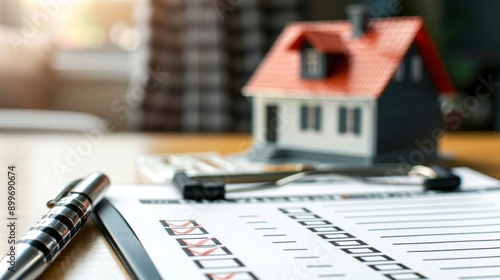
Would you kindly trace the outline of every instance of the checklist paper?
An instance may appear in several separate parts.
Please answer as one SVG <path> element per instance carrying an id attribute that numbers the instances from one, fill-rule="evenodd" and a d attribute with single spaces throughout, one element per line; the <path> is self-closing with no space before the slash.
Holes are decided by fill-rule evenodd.
<path id="1" fill-rule="evenodd" d="M 107 198 L 126 220 L 142 244 L 162 277 L 166 279 L 391 279 L 493 279 L 500 278 L 500 190 L 485 190 L 485 186 L 498 188 L 498 182 L 464 168 L 461 173 L 468 185 L 481 181 L 481 186 L 475 186 L 478 190 L 459 193 L 438 194 L 394 193 L 368 199 L 335 194 L 336 190 L 331 194 L 306 196 L 302 194 L 295 196 L 283 187 L 281 197 L 275 190 L 268 196 L 262 191 L 258 198 L 234 197 L 225 201 L 198 203 L 181 199 L 176 189 L 170 186 L 112 186 Z"/>

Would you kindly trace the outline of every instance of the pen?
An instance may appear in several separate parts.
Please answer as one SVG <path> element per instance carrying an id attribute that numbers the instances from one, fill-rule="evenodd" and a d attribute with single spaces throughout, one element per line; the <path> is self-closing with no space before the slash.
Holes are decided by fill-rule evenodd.
<path id="1" fill-rule="evenodd" d="M 109 179 L 103 174 L 98 172 L 94 172 L 84 179 L 74 181 L 62 189 L 55 198 L 49 201 L 47 205 L 51 209 L 29 230 L 27 234 L 17 241 L 14 250 L 10 250 L 0 264 L 0 279 L 36 279 L 54 260 L 68 244 L 81 228 L 87 219 L 94 206 L 98 204 L 103 197 L 106 189 L 110 183 Z"/>

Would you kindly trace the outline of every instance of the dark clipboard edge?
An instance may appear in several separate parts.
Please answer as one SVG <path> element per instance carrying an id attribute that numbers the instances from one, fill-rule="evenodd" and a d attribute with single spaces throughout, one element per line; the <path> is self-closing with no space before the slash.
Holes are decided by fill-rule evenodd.
<path id="1" fill-rule="evenodd" d="M 103 233 L 108 240 L 127 270 L 130 275 L 133 279 L 162 279 L 146 251 L 129 225 L 119 212 L 111 204 L 107 199 L 103 199 L 94 210 L 92 215 L 93 219 L 98 227 Z"/>

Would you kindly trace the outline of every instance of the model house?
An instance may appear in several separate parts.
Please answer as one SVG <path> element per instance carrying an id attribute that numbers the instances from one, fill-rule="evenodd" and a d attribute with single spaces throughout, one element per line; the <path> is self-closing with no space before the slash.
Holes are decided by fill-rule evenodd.
<path id="1" fill-rule="evenodd" d="M 266 159 L 293 157 L 329 160 L 354 163 L 363 163 L 394 161 L 401 157 L 409 157 L 413 151 L 421 149 L 421 143 L 436 147 L 437 138 L 435 134 L 442 126 L 442 117 L 437 99 L 441 94 L 453 93 L 454 89 L 445 71 L 435 47 L 424 26 L 422 18 L 416 17 L 393 18 L 366 20 L 364 9 L 360 6 L 348 8 L 349 21 L 304 22 L 290 23 L 284 30 L 242 91 L 245 96 L 251 97 L 253 105 L 253 132 L 255 147 L 251 157 Z M 435 156 L 435 149 L 426 152 L 425 156 Z"/>

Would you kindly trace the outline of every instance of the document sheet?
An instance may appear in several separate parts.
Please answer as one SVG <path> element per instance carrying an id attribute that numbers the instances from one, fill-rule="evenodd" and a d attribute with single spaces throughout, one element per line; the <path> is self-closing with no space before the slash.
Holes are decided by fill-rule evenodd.
<path id="1" fill-rule="evenodd" d="M 497 181 L 466 169 L 460 169 L 465 185 L 470 191 L 443 194 L 431 193 L 415 193 L 414 187 L 408 187 L 408 191 L 373 195 L 366 199 L 362 194 L 349 195 L 349 190 L 339 186 L 330 185 L 323 190 L 323 195 L 307 195 L 302 191 L 297 195 L 286 188 L 276 191 L 255 193 L 255 197 L 233 195 L 230 200 L 210 202 L 183 201 L 175 187 L 154 185 L 142 186 L 113 186 L 106 197 L 127 221 L 144 247 L 163 278 L 168 279 L 395 279 L 500 279 L 500 191 L 488 188 L 498 187 Z M 308 187 L 308 183 L 299 185 L 300 190 Z"/>

